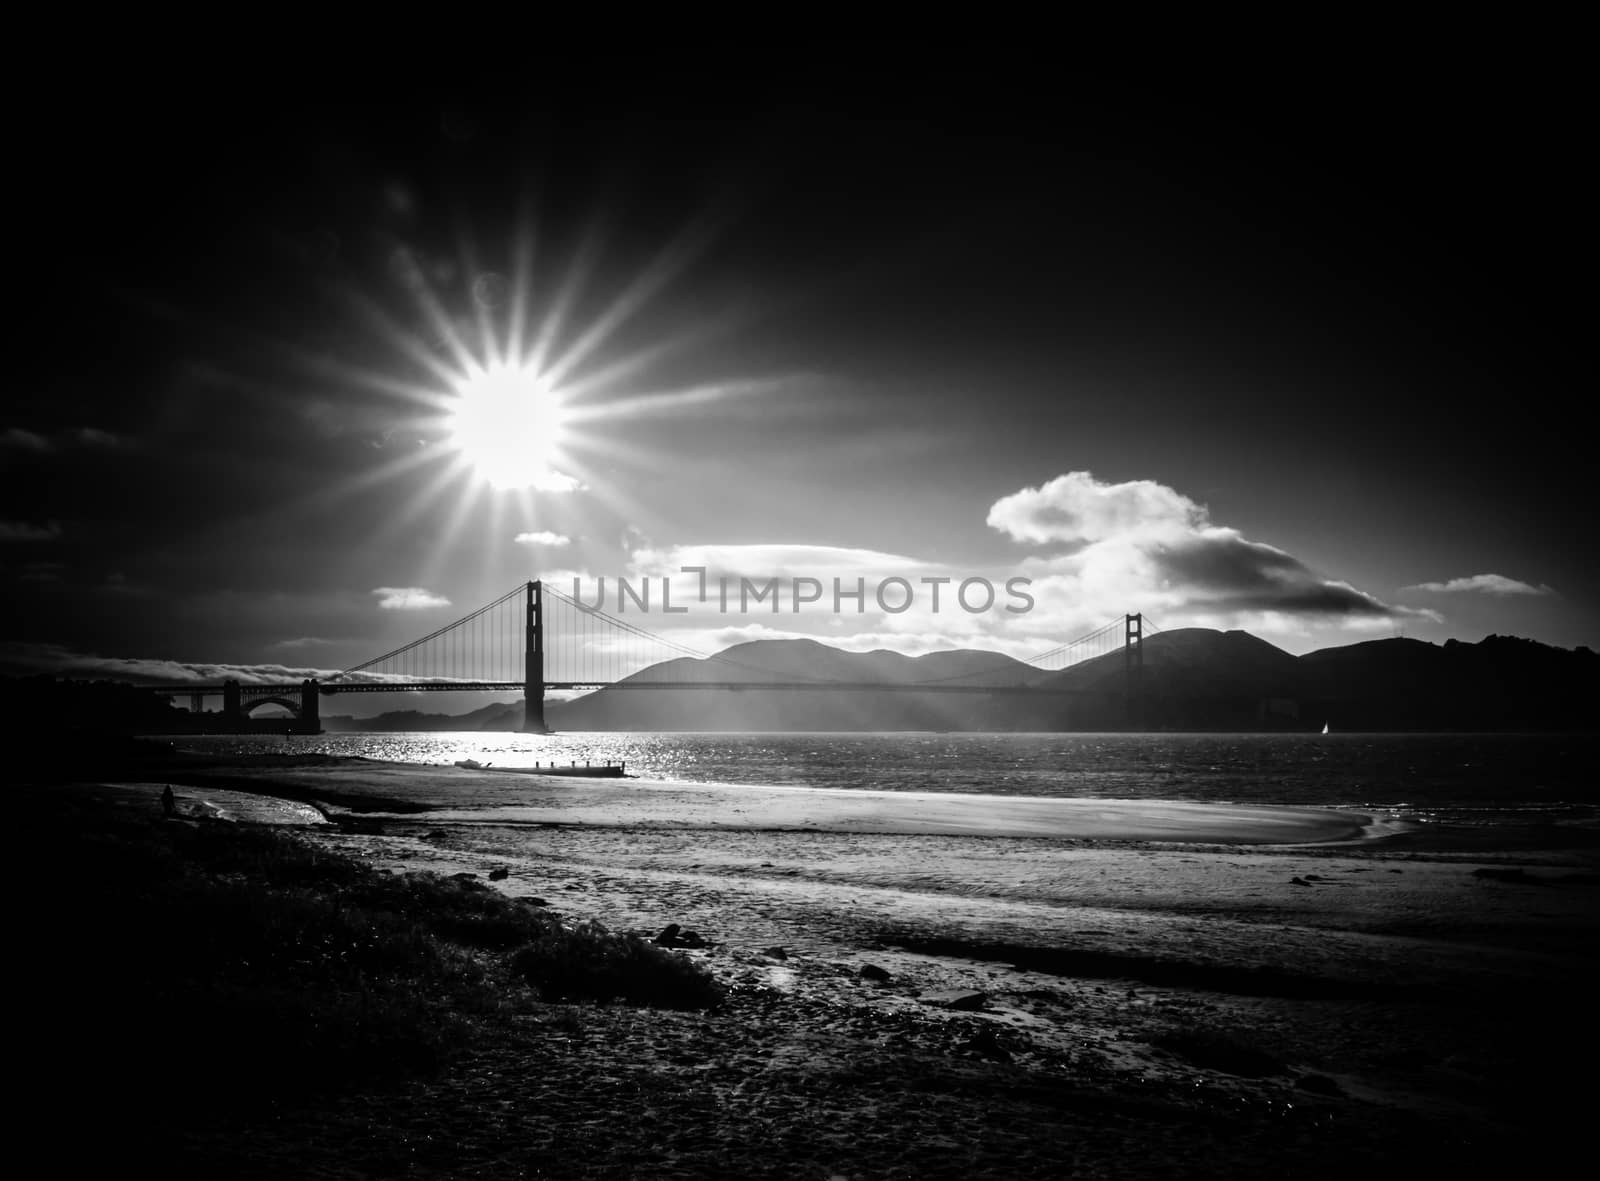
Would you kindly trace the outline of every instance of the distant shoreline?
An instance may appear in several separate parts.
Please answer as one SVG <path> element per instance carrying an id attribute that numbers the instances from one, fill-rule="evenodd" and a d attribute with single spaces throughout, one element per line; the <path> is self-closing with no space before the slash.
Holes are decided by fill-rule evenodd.
<path id="1" fill-rule="evenodd" d="M 914 835 L 952 835 L 1080 840 L 1262 845 L 1292 845 L 1377 839 L 1415 827 L 1368 812 L 1286 805 L 1209 804 L 1192 801 L 1088 799 L 949 792 L 925 792 L 729 783 L 682 783 L 639 778 L 599 780 L 558 776 L 508 777 L 481 770 L 391 762 L 355 756 L 262 756 L 171 768 L 169 777 L 201 790 L 207 784 L 311 803 L 322 803 L 368 815 L 424 815 L 442 821 L 727 829 L 801 830 Z"/>

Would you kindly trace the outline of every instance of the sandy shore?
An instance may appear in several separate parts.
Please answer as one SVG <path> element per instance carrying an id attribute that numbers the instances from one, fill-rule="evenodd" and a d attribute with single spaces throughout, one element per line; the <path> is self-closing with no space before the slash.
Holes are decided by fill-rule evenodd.
<path id="1" fill-rule="evenodd" d="M 671 783 L 638 778 L 602 779 L 519 774 L 360 760 L 341 760 L 310 766 L 248 765 L 211 773 L 214 781 L 296 788 L 336 808 L 357 808 L 365 814 L 397 814 L 390 808 L 427 809 L 436 819 L 485 823 L 724 829 L 740 828 L 924 835 L 1279 844 L 1317 843 L 1393 834 L 1411 827 L 1399 819 L 1345 810 L 1155 801 L 1088 800 L 924 792 L 862 791 L 762 785 Z"/>
<path id="2" fill-rule="evenodd" d="M 779 1062 L 882 1050 L 897 1020 L 943 1033 L 955 1058 L 1174 1108 L 1189 1118 L 1243 1118 L 1238 1165 L 1204 1175 L 1269 1176 L 1282 1165 L 1287 1122 L 1331 1163 L 1350 1151 L 1363 1168 L 1404 1146 L 1471 1156 L 1500 1150 L 1526 1136 L 1559 1137 L 1575 1100 L 1561 1074 L 1566 1065 L 1587 1069 L 1589 976 L 1600 925 L 1600 861 L 1585 829 L 1495 849 L 1376 816 L 1334 810 L 1080 801 L 555 779 L 345 760 L 320 766 L 221 766 L 178 777 L 180 812 L 292 825 L 337 849 L 392 869 L 476 874 L 510 895 L 538 900 L 561 915 L 651 934 L 675 922 L 704 945 L 688 950 L 764 1014 L 781 1005 Z M 162 780 L 117 787 L 154 805 Z"/>

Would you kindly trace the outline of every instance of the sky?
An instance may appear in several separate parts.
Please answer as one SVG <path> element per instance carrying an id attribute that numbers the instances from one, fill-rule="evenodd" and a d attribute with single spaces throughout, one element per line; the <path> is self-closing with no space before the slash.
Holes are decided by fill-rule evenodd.
<path id="1" fill-rule="evenodd" d="M 809 636 L 856 650 L 985 647 L 1026 658 L 1136 611 L 1157 627 L 1244 628 L 1292 652 L 1398 635 L 1436 642 L 1511 633 L 1564 647 L 1600 645 L 1600 575 L 1591 538 L 1593 432 L 1578 411 L 1580 244 L 1576 83 L 1561 70 L 1438 54 L 1159 75 L 1066 72 L 1055 59 L 774 62 L 720 70 L 605 71 L 580 59 L 494 89 L 389 91 L 137 90 L 21 120 L 11 140 L 12 374 L 0 425 L 0 583 L 8 606 L 0 669 L 177 680 L 339 671 L 441 627 L 533 577 L 593 603 L 601 579 L 654 585 L 653 607 L 634 621 L 702 652 L 750 639 Z M 697 600 L 698 568 L 779 592 L 742 609 Z M 796 578 L 821 587 L 795 610 Z"/>

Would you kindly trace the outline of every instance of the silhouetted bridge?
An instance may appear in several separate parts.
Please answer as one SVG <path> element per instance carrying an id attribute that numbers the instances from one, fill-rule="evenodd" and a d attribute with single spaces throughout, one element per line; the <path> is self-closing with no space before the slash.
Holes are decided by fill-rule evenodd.
<path id="1" fill-rule="evenodd" d="M 222 722 L 243 725 L 252 711 L 266 705 L 278 705 L 294 716 L 293 732 L 320 732 L 320 698 L 344 693 L 481 692 L 521 691 L 524 696 L 524 732 L 547 733 L 544 705 L 547 690 L 653 690 L 796 691 L 1075 696 L 1098 691 L 998 681 L 1007 671 L 993 667 L 922 681 L 858 681 L 783 673 L 745 663 L 724 654 L 705 654 L 587 605 L 536 580 L 525 583 L 478 610 L 423 637 L 328 678 L 279 683 L 164 684 L 147 687 L 173 699 L 188 697 L 197 715 L 207 697 L 222 697 Z M 1122 650 L 1125 694 L 1131 701 L 1142 675 L 1144 618 L 1130 613 L 1090 633 L 1026 660 L 1042 675 Z M 697 668 L 722 674 L 716 679 L 684 676 L 683 658 L 698 661 Z"/>

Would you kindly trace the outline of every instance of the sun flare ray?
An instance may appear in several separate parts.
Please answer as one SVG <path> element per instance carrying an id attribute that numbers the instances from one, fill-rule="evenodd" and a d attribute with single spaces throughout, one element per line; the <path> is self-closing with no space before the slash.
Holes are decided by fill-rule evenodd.
<path id="1" fill-rule="evenodd" d="M 703 252 L 711 237 L 709 225 L 700 224 L 682 233 L 659 253 L 563 355 L 545 370 L 553 383 L 559 383 L 674 280 Z"/>

